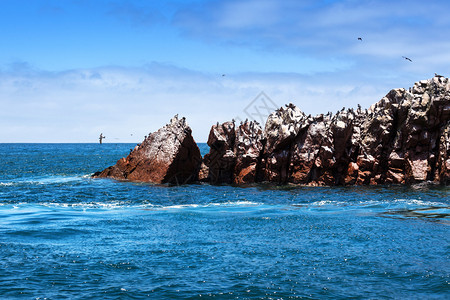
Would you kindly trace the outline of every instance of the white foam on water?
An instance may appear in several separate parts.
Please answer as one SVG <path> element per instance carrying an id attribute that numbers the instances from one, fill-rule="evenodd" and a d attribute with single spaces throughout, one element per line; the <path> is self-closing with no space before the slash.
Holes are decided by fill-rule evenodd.
<path id="1" fill-rule="evenodd" d="M 349 202 L 340 201 L 326 200 L 319 200 L 321 201 L 317 201 L 307 204 L 304 203 L 300 204 L 294 204 L 297 206 L 302 205 L 317 206 L 321 207 L 322 206 L 346 206 L 350 204 Z"/>
<path id="2" fill-rule="evenodd" d="M 444 205 L 444 204 L 440 202 L 426 201 L 415 199 L 397 199 L 390 201 L 385 201 L 388 203 L 394 203 L 411 205 L 424 206 L 440 206 Z"/>
<path id="3" fill-rule="evenodd" d="M 179 210 L 203 208 L 224 207 L 228 208 L 237 207 L 253 207 L 262 205 L 262 203 L 258 203 L 249 201 L 242 201 L 218 203 L 196 204 L 184 204 L 163 206 L 150 203 L 138 204 L 127 203 L 127 202 L 116 201 L 114 202 L 101 202 L 79 203 L 61 203 L 47 202 L 43 203 L 33 204 L 32 205 L 36 205 L 43 206 L 48 208 L 55 209 L 61 208 L 63 209 L 70 208 L 78 210 L 95 209 L 109 210 L 126 209 L 160 210 Z M 18 209 L 24 205 L 30 205 L 29 203 L 14 204 Z"/>
<path id="4" fill-rule="evenodd" d="M 48 202 L 44 203 L 39 204 L 41 205 L 50 208 L 64 208 L 85 209 L 105 209 L 109 210 L 127 208 L 132 207 L 132 205 L 129 205 L 122 202 L 101 202 L 79 203 L 59 203 Z"/>
<path id="5" fill-rule="evenodd" d="M 38 178 L 35 180 L 31 180 L 30 183 L 45 184 L 65 183 L 76 181 L 80 181 L 82 179 L 81 175 L 80 177 L 72 176 L 64 177 L 66 176 L 53 176 L 55 177 L 50 177 Z"/>
<path id="6" fill-rule="evenodd" d="M 34 177 L 22 179 L 17 179 L 9 181 L 4 182 L 0 182 L 0 186 L 7 186 L 28 185 L 26 184 L 33 185 L 41 185 L 54 184 L 74 182 L 82 180 L 86 177 L 80 176 L 44 176 L 42 177 Z"/>
<path id="7" fill-rule="evenodd" d="M 185 205 L 175 205 L 167 206 L 157 207 L 160 209 L 181 209 L 192 208 L 196 208 L 200 206 L 201 205 L 195 204 L 187 204 Z"/>
<path id="8" fill-rule="evenodd" d="M 356 211 L 365 210 L 381 210 L 385 211 L 408 210 L 417 210 L 431 208 L 448 208 L 448 204 L 435 201 L 426 201 L 418 199 L 394 199 L 390 200 L 370 200 L 348 201 L 326 200 L 321 200 L 309 203 L 299 203 L 291 204 L 291 206 L 309 209 L 328 210 L 358 210 Z"/>
<path id="9" fill-rule="evenodd" d="M 259 206 L 264 204 L 250 201 L 228 201 L 230 202 L 218 203 L 212 203 L 206 205 L 208 206 Z"/>
<path id="10" fill-rule="evenodd" d="M 173 210 L 180 209 L 200 208 L 221 207 L 243 207 L 258 206 L 263 204 L 249 201 L 229 201 L 231 202 L 217 203 L 197 204 L 188 204 L 176 205 L 162 206 L 152 205 L 150 206 L 154 209 L 164 210 L 168 210 L 175 209 Z"/>
<path id="11" fill-rule="evenodd" d="M 8 206 L 12 206 L 14 210 L 15 209 L 21 208 L 20 207 L 20 206 L 28 204 L 28 203 L 25 202 L 15 203 L 14 204 L 6 202 L 7 203 L 3 202 L 0 202 L 0 207 Z"/>

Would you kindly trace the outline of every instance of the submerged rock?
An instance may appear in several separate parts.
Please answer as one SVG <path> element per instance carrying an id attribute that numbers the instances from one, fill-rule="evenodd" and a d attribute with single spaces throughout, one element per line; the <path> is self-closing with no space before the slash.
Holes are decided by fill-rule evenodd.
<path id="1" fill-rule="evenodd" d="M 199 168 L 202 160 L 199 149 L 193 138 L 191 129 L 186 122 L 185 118 L 178 119 L 178 116 L 174 116 L 167 125 L 155 132 L 150 134 L 140 145 L 136 146 L 126 158 L 119 159 L 115 165 L 108 168 L 99 173 L 94 174 L 94 177 L 99 178 L 105 177 L 112 178 L 119 180 L 126 180 L 157 183 L 172 183 L 179 184 L 197 181 Z"/>

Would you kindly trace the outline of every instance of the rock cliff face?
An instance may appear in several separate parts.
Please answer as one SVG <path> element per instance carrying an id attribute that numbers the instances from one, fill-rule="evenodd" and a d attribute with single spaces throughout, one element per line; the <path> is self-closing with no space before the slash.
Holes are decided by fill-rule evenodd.
<path id="1" fill-rule="evenodd" d="M 264 146 L 263 130 L 256 121 L 246 121 L 236 128 L 234 122 L 226 122 L 222 124 L 213 125 L 211 129 L 208 141 L 210 148 L 210 152 L 204 156 L 204 166 L 208 171 L 208 175 L 203 180 L 214 184 L 221 183 L 232 183 L 236 184 L 251 183 L 261 181 L 261 156 Z"/>
<path id="2" fill-rule="evenodd" d="M 207 144 L 211 147 L 209 153 L 202 159 L 198 148 L 184 119 L 173 118 L 169 124 L 149 136 L 126 157 L 121 159 L 113 166 L 93 176 L 159 183 L 185 183 L 197 180 L 214 184 L 245 184 L 259 182 L 270 182 L 280 184 L 326 185 L 399 184 L 429 181 L 450 184 L 450 80 L 438 75 L 431 79 L 418 82 L 410 90 L 393 89 L 377 103 L 366 110 L 343 109 L 335 114 L 308 116 L 293 104 L 278 109 L 269 116 L 264 129 L 255 121 L 246 121 L 238 126 L 233 122 L 218 123 L 211 128 Z"/>
<path id="3" fill-rule="evenodd" d="M 107 177 L 119 180 L 126 180 L 159 183 L 170 183 L 179 184 L 197 181 L 198 171 L 202 160 L 199 149 L 191 134 L 191 129 L 186 123 L 185 118 L 179 119 L 176 115 L 166 126 L 151 134 L 140 144 L 135 147 L 126 158 L 119 159 L 116 164 L 92 176 L 98 178 Z"/>
<path id="4" fill-rule="evenodd" d="M 343 109 L 334 115 L 330 113 L 313 117 L 307 116 L 291 103 L 269 115 L 264 132 L 257 123 L 247 121 L 236 128 L 234 123 L 228 122 L 212 126 L 208 144 L 211 148 L 210 153 L 205 156 L 204 171 L 210 174 L 204 179 L 213 183 L 231 183 L 240 184 L 266 181 L 280 184 L 333 185 L 409 183 L 432 181 L 446 184 L 450 182 L 450 80 L 438 75 L 431 79 L 418 82 L 408 91 L 404 89 L 396 89 L 391 91 L 377 103 L 366 110 Z"/>

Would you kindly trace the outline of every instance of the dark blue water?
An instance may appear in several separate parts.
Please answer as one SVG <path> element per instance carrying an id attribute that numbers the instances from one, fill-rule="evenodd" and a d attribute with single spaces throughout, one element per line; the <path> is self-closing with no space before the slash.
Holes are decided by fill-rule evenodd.
<path id="1" fill-rule="evenodd" d="M 199 185 L 172 186 L 143 184 L 100 179 L 92 180 L 89 175 L 114 163 L 135 145 L 125 144 L 0 144 L 0 298 L 5 299 L 162 299 L 209 298 L 229 299 L 354 298 L 405 298 L 448 299 L 450 295 L 450 211 L 449 188 L 429 185 L 382 187 L 318 188 L 262 185 L 246 187 Z M 202 152 L 208 151 L 206 145 L 201 145 Z"/>

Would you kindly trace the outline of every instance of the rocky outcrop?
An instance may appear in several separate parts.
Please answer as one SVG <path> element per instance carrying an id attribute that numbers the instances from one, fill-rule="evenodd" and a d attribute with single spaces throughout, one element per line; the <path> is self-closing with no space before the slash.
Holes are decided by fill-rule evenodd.
<path id="1" fill-rule="evenodd" d="M 257 122 L 247 121 L 243 123 L 236 129 L 234 154 L 236 158 L 236 163 L 234 171 L 233 182 L 235 184 L 253 183 L 261 180 L 261 155 L 264 149 L 264 142 L 265 142 L 262 129 Z"/>
<path id="2" fill-rule="evenodd" d="M 394 89 L 368 109 L 343 109 L 335 114 L 321 114 L 314 117 L 305 115 L 297 106 L 290 104 L 275 111 L 269 116 L 264 129 L 256 122 L 246 120 L 238 126 L 234 121 L 213 125 L 208 138 L 209 152 L 202 160 L 185 120 L 172 119 L 170 124 L 152 134 L 126 158 L 119 160 L 116 165 L 106 169 L 96 176 L 161 183 L 166 182 L 188 182 L 197 180 L 214 184 L 245 184 L 259 182 L 270 182 L 278 184 L 327 185 L 399 184 L 429 181 L 450 184 L 450 79 L 437 75 L 433 79 L 417 82 L 410 90 Z"/>
<path id="3" fill-rule="evenodd" d="M 291 160 L 292 149 L 293 143 L 297 136 L 301 135 L 309 126 L 313 120 L 302 112 L 292 104 L 288 104 L 285 108 L 281 108 L 270 115 L 267 120 L 264 132 L 264 138 L 266 139 L 266 143 L 262 159 L 264 168 L 264 180 L 277 183 L 281 183 L 286 182 L 289 172 L 289 164 Z"/>
<path id="4" fill-rule="evenodd" d="M 226 122 L 222 124 L 218 124 L 212 126 L 207 143 L 210 147 L 209 153 L 205 155 L 204 160 L 200 174 L 203 181 L 207 181 L 214 184 L 221 183 L 227 183 L 242 184 L 260 181 L 261 157 L 264 144 L 263 131 L 257 122 L 251 121 L 245 121 L 235 128 L 235 122 Z"/>
<path id="5" fill-rule="evenodd" d="M 218 123 L 211 128 L 207 143 L 210 148 L 210 152 L 204 156 L 204 164 L 208 170 L 208 175 L 206 180 L 212 183 L 232 183 L 233 179 L 234 170 L 236 162 L 236 157 L 234 153 L 234 146 L 236 134 L 235 131 L 235 126 L 234 122 L 226 122 L 222 124 Z"/>
<path id="6" fill-rule="evenodd" d="M 172 183 L 177 184 L 193 182 L 198 180 L 198 176 L 200 165 L 202 160 L 199 149 L 193 138 L 191 129 L 186 122 L 185 118 L 178 119 L 178 116 L 174 116 L 167 125 L 155 132 L 150 134 L 143 142 L 135 147 L 126 158 L 119 159 L 115 165 L 93 175 L 93 177 L 100 178 L 104 177 L 113 178 L 119 180 L 126 180 L 157 183 Z"/>
<path id="7" fill-rule="evenodd" d="M 449 121 L 443 129 L 441 137 L 439 141 L 439 151 L 438 162 L 436 172 L 436 178 L 439 178 L 440 182 L 447 185 L 450 184 L 450 123 Z"/>
<path id="8" fill-rule="evenodd" d="M 209 169 L 209 181 L 213 183 L 234 183 L 239 184 L 265 181 L 279 184 L 334 185 L 410 183 L 430 181 L 448 184 L 450 180 L 450 80 L 438 75 L 431 79 L 418 82 L 410 90 L 394 89 L 367 110 L 342 109 L 334 115 L 330 113 L 313 117 L 307 116 L 294 105 L 290 104 L 277 110 L 269 116 L 263 133 L 259 126 L 247 121 L 236 128 L 233 122 L 218 124 L 212 127 L 208 144 L 212 149 L 205 159 L 205 170 Z"/>

